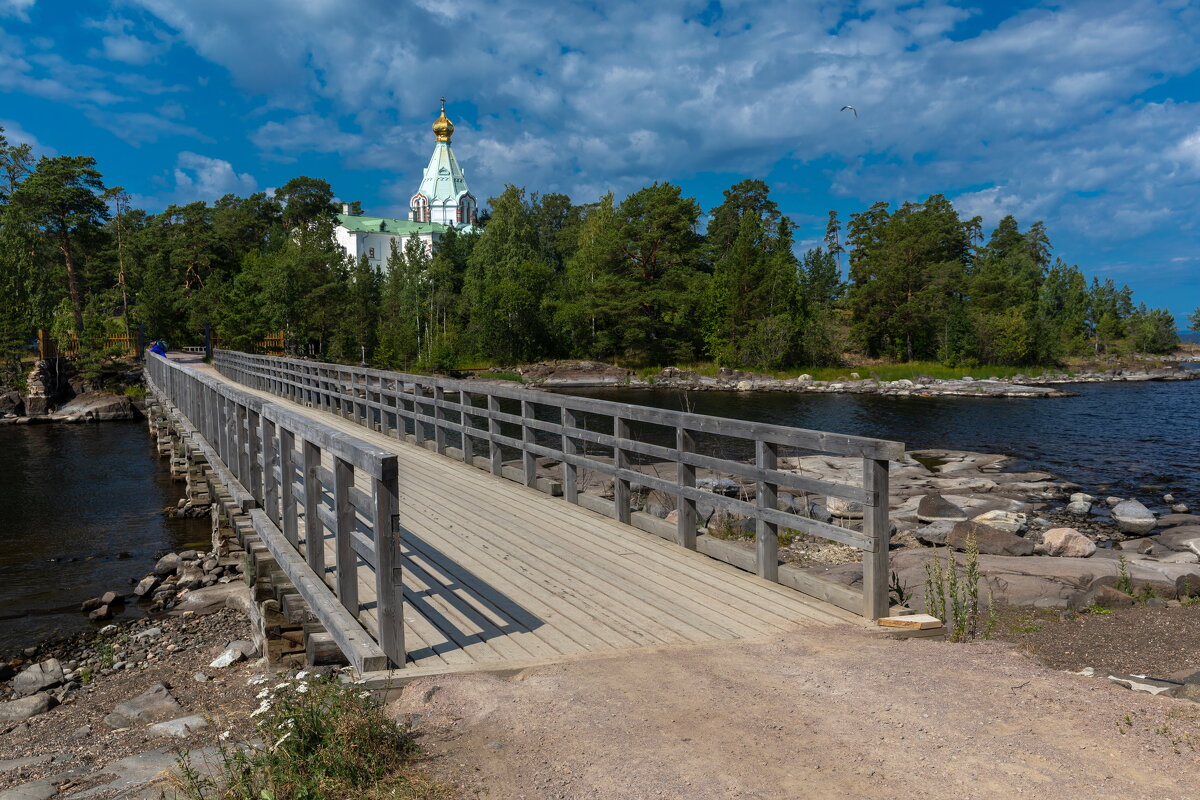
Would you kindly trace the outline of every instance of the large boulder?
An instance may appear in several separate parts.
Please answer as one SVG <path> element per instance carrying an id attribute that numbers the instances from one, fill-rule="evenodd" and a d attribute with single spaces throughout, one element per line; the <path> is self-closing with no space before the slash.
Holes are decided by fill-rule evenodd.
<path id="1" fill-rule="evenodd" d="M 140 414 L 129 397 L 104 392 L 80 395 L 63 406 L 52 415 L 54 419 L 65 422 L 82 422 L 128 420 L 138 419 Z"/>
<path id="2" fill-rule="evenodd" d="M 191 591 L 181 596 L 171 613 L 177 615 L 190 611 L 198 616 L 213 613 L 227 607 L 227 602 L 229 598 L 248 591 L 246 585 L 239 581 L 223 584 L 219 584 Z"/>
<path id="3" fill-rule="evenodd" d="M 962 509 L 946 500 L 942 495 L 936 493 L 922 496 L 917 509 L 917 517 L 919 521 L 927 523 L 942 522 L 965 522 L 968 518 Z"/>
<path id="4" fill-rule="evenodd" d="M 154 574 L 160 577 L 164 577 L 175 572 L 180 565 L 180 559 L 178 555 L 173 553 L 169 553 L 158 560 L 154 568 Z"/>
<path id="5" fill-rule="evenodd" d="M 58 659 L 51 658 L 41 663 L 32 665 L 21 672 L 13 679 L 11 687 L 20 696 L 32 695 L 60 685 L 64 679 L 64 671 Z"/>
<path id="6" fill-rule="evenodd" d="M 1156 543 L 1171 550 L 1180 551 L 1188 551 L 1200 554 L 1200 526 L 1187 525 L 1174 528 L 1169 531 L 1153 537 Z"/>
<path id="7" fill-rule="evenodd" d="M 925 544 L 933 546 L 941 546 L 946 545 L 950 534 L 956 523 L 951 521 L 940 521 L 915 529 L 913 533 L 915 537 L 920 541 Z"/>
<path id="8" fill-rule="evenodd" d="M 45 693 L 38 693 L 33 695 L 6 702 L 0 703 L 0 721 L 22 721 L 46 712 L 56 705 L 55 698 Z"/>
<path id="9" fill-rule="evenodd" d="M 170 693 L 165 685 L 160 683 L 138 696 L 116 706 L 111 713 L 103 718 L 103 724 L 111 729 L 124 728 L 139 724 L 160 721 L 177 717 L 183 712 L 183 708 Z"/>
<path id="10" fill-rule="evenodd" d="M 845 519 L 862 519 L 864 515 L 863 504 L 856 502 L 848 501 L 840 498 L 828 497 L 826 504 L 828 511 L 835 517 Z"/>
<path id="11" fill-rule="evenodd" d="M 1119 530 L 1126 533 L 1138 535 L 1146 534 L 1157 526 L 1156 516 L 1137 500 L 1132 499 L 1123 501 L 1113 508 L 1111 512 L 1112 517 Z"/>
<path id="12" fill-rule="evenodd" d="M 1054 528 L 1044 532 L 1042 546 L 1047 555 L 1061 557 L 1087 558 L 1096 552 L 1096 546 L 1094 542 L 1073 528 Z"/>
<path id="13" fill-rule="evenodd" d="M 1035 545 L 1029 540 L 975 521 L 957 523 L 950 532 L 947 543 L 956 550 L 966 551 L 969 539 L 973 537 L 981 554 L 1016 556 L 1033 555 Z"/>

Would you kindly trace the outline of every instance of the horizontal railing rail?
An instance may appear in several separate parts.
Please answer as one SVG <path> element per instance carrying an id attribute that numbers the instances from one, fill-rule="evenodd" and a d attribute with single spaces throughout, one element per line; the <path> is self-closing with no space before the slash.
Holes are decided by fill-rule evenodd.
<path id="1" fill-rule="evenodd" d="M 681 546 L 696 550 L 700 505 L 716 507 L 754 522 L 756 544 L 753 570 L 764 579 L 780 581 L 778 531 L 787 529 L 845 544 L 863 551 L 863 593 L 854 610 L 873 620 L 888 613 L 888 465 L 903 456 L 903 443 L 627 404 L 473 380 L 460 380 L 221 350 L 214 353 L 214 366 L 226 377 L 256 389 L 348 418 L 371 429 L 402 438 L 538 488 L 548 481 L 538 475 L 538 458 L 559 464 L 558 481 L 552 488 L 571 503 L 584 504 L 628 524 L 634 521 L 630 502 L 633 486 L 662 492 L 675 502 L 674 540 Z M 861 458 L 862 483 L 844 483 L 798 474 L 780 466 L 781 454 L 792 449 Z M 862 531 L 811 519 L 806 495 L 821 495 L 862 505 Z M 698 469 L 732 476 L 754 495 L 729 496 L 698 486 Z M 599 475 L 612 480 L 610 507 L 598 508 L 594 497 L 583 497 L 580 479 Z M 703 436 L 724 442 L 744 457 L 705 451 L 697 444 Z M 781 489 L 804 496 L 803 510 L 781 503 Z M 506 467 L 505 449 L 515 451 L 520 467 Z"/>
<path id="2" fill-rule="evenodd" d="M 174 406 L 203 442 L 199 442 L 213 468 L 228 473 L 226 483 L 253 522 L 257 533 L 313 612 L 359 671 L 385 669 L 389 661 L 402 668 L 405 658 L 397 463 L 396 456 L 231 384 L 151 353 L 146 365 L 149 389 Z M 374 620 L 363 613 L 358 592 L 364 569 L 372 572 L 377 596 Z M 332 559 L 327 563 L 326 538 L 332 538 Z M 324 581 L 327 574 L 334 576 L 332 588 Z"/>

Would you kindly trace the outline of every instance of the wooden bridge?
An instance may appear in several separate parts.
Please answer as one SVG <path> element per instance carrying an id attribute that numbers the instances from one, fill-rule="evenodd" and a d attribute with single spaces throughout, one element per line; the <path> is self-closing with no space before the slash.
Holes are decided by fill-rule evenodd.
<path id="1" fill-rule="evenodd" d="M 617 649 L 728 640 L 885 617 L 888 606 L 888 463 L 904 453 L 899 443 L 704 416 L 530 390 L 517 385 L 445 379 L 217 350 L 212 367 L 189 355 L 148 356 L 148 387 L 203 452 L 290 581 L 359 673 L 401 668 L 409 675 L 537 663 Z M 780 529 L 835 540 L 863 550 L 864 591 L 827 582 L 778 561 Z M 862 457 L 862 485 L 846 485 L 817 480 L 780 467 L 780 459 L 812 451 Z M 807 516 L 808 495 L 839 498 L 863 506 L 862 531 L 819 522 Z M 755 549 L 715 537 L 700 525 L 714 508 L 725 512 L 725 526 L 755 535 Z M 632 508 L 631 500 L 648 496 L 675 506 L 668 520 Z"/>

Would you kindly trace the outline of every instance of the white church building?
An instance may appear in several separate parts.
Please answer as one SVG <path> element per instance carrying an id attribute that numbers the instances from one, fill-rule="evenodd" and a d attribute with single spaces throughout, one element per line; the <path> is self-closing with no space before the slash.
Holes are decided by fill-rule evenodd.
<path id="1" fill-rule="evenodd" d="M 415 234 L 431 253 L 433 245 L 448 228 L 453 227 L 459 230 L 473 230 L 477 219 L 477 201 L 468 188 L 464 172 L 458 163 L 451 148 L 454 126 L 445 114 L 445 101 L 443 97 L 441 114 L 432 126 L 436 141 L 434 151 L 424 171 L 420 186 L 411 199 L 408 219 L 396 219 L 353 214 L 350 204 L 343 204 L 335 231 L 336 240 L 343 249 L 357 260 L 365 256 L 373 267 L 383 271 L 391 251 L 392 241 L 401 252 L 407 240 Z"/>

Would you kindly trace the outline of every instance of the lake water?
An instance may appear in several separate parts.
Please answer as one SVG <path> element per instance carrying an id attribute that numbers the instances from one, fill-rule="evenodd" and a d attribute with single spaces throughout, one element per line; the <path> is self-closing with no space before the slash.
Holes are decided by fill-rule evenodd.
<path id="1" fill-rule="evenodd" d="M 1169 490 L 1194 508 L 1200 508 L 1200 381 L 1179 383 L 1085 384 L 1072 387 L 1080 397 L 1049 399 L 896 398 L 867 395 L 699 392 L 615 389 L 577 392 L 599 398 L 710 414 L 903 441 L 910 449 L 943 448 L 1005 453 L 1016 457 L 1022 467 L 1047 470 L 1096 492 L 1138 497 L 1161 511 L 1160 495 Z M 0 657 L 46 636 L 80 630 L 90 625 L 78 604 L 107 590 L 130 591 L 130 579 L 146 574 L 158 554 L 209 538 L 208 520 L 169 520 L 162 512 L 182 495 L 184 485 L 170 481 L 165 460 L 158 457 L 143 424 L 107 423 L 95 425 L 0 426 Z"/>
<path id="2" fill-rule="evenodd" d="M 927 398 L 842 394 L 695 392 L 637 389 L 590 389 L 571 392 L 601 399 L 680 410 L 687 408 L 697 413 L 902 441 L 908 449 L 940 448 L 1002 453 L 1016 457 L 1020 467 L 1048 471 L 1099 493 L 1132 496 L 1161 506 L 1161 495 L 1168 491 L 1195 509 L 1200 508 L 1200 381 L 1161 383 L 1080 384 L 1063 387 L 1081 395 L 1067 398 Z"/>
<path id="3" fill-rule="evenodd" d="M 159 459 L 144 424 L 115 422 L 87 425 L 0 426 L 0 657 L 50 635 L 76 632 L 92 624 L 79 610 L 80 602 L 109 590 L 129 593 L 131 577 L 141 577 L 152 567 L 157 554 L 209 539 L 209 520 L 168 520 L 162 510 L 181 498 L 184 484 L 170 481 L 165 459 Z M 139 613 L 132 606 L 125 615 Z"/>

